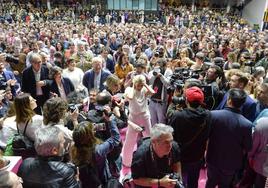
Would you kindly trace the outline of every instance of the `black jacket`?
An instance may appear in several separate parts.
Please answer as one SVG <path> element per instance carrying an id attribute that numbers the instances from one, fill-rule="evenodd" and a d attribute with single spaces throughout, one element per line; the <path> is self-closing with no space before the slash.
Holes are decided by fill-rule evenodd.
<path id="1" fill-rule="evenodd" d="M 21 88 L 22 92 L 29 93 L 32 97 L 36 99 L 36 85 L 35 76 L 33 71 L 32 66 L 25 68 L 22 74 L 22 81 Z M 42 64 L 41 70 L 40 81 L 47 80 L 45 81 L 49 80 L 49 71 L 47 67 L 43 65 Z M 46 86 L 42 87 L 43 97 L 44 97 L 44 101 L 48 99 L 49 99 L 49 88 L 47 84 Z"/>
<path id="2" fill-rule="evenodd" d="M 79 182 L 75 179 L 75 169 L 71 164 L 67 164 L 60 161 L 60 158 L 56 157 L 45 158 L 41 157 L 36 157 L 38 158 L 29 158 L 25 159 L 19 168 L 18 172 L 18 176 L 20 176 L 23 180 L 23 187 L 26 188 L 79 188 L 80 186 Z"/>
<path id="3" fill-rule="evenodd" d="M 181 111 L 176 112 L 171 119 L 170 125 L 174 128 L 174 140 L 180 145 L 181 151 L 181 162 L 189 163 L 196 162 L 200 160 L 204 157 L 204 153 L 206 148 L 206 141 L 208 140 L 209 132 L 209 126 L 210 122 L 209 117 L 210 112 L 200 107 L 196 109 L 192 109 L 186 108 Z"/>
<path id="4" fill-rule="evenodd" d="M 62 81 L 62 83 L 66 96 L 75 90 L 74 87 L 74 86 L 70 79 L 68 78 L 63 77 L 61 83 Z M 61 97 L 59 90 L 59 89 L 55 80 L 54 79 L 51 83 L 50 81 L 49 87 L 50 85 L 50 92 L 56 93 L 59 96 L 57 97 Z"/>

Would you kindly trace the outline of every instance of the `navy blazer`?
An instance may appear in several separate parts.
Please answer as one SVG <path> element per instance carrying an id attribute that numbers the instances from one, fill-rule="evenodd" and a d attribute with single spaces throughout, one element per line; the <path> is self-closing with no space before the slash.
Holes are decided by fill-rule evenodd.
<path id="1" fill-rule="evenodd" d="M 6 70 L 4 70 L 3 73 L 4 79 L 5 77 L 6 82 L 11 79 L 15 79 L 16 81 L 16 79 L 13 72 Z M 19 83 L 15 83 L 17 84 L 15 86 L 11 86 L 11 91 L 14 97 L 15 95 L 16 97 L 16 88 L 17 88 L 21 87 L 19 85 Z"/>
<path id="2" fill-rule="evenodd" d="M 88 70 L 84 75 L 82 83 L 83 83 L 83 84 L 88 90 L 89 92 L 93 87 L 94 89 L 94 80 L 95 74 L 93 70 L 91 69 L 92 70 Z M 107 71 L 103 70 L 101 70 L 101 77 L 99 90 L 101 91 L 105 89 L 104 84 L 104 83 L 109 75 L 111 75 L 111 73 Z"/>
<path id="3" fill-rule="evenodd" d="M 244 154 L 250 150 L 252 146 L 252 129 L 253 125 L 250 121 L 240 114 L 239 110 L 227 107 L 222 110 L 217 110 L 211 111 L 211 127 L 210 133 L 208 147 L 206 156 L 208 164 L 218 168 L 218 169 L 225 170 L 229 172 L 233 172 L 239 169 L 242 165 Z"/>
<path id="4" fill-rule="evenodd" d="M 23 70 L 22 77 L 22 84 L 21 88 L 22 92 L 29 93 L 32 97 L 36 99 L 36 85 L 35 76 L 33 71 L 32 66 L 30 66 Z M 47 80 L 45 81 L 49 80 L 49 70 L 46 66 L 42 65 L 41 68 L 41 69 L 40 81 Z M 43 96 L 42 96 L 44 101 L 48 99 L 49 99 L 49 85 L 45 85 L 47 86 L 42 87 Z"/>
<path id="5" fill-rule="evenodd" d="M 106 68 L 112 73 L 114 73 L 115 64 L 113 60 L 109 58 L 107 58 L 106 63 Z"/>
<path id="6" fill-rule="evenodd" d="M 62 81 L 62 83 L 66 96 L 69 96 L 67 95 L 75 90 L 74 87 L 74 85 L 73 84 L 69 78 L 63 77 L 61 83 Z M 57 84 L 55 80 L 53 80 L 50 84 L 50 92 L 56 93 L 59 96 L 57 97 L 61 97 Z"/>
<path id="7" fill-rule="evenodd" d="M 256 102 L 249 96 L 248 95 L 245 102 L 240 109 L 241 110 L 241 114 L 245 117 L 252 122 L 255 120 L 256 108 Z M 229 93 L 226 93 L 223 98 L 222 100 L 216 109 L 216 110 L 220 110 L 225 108 L 227 102 L 228 94 Z"/>

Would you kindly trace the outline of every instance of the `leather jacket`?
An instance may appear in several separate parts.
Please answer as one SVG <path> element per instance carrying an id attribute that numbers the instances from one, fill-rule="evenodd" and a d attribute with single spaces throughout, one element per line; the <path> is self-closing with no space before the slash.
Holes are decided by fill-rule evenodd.
<path id="1" fill-rule="evenodd" d="M 61 162 L 62 157 L 37 157 L 35 158 L 29 158 L 25 159 L 19 168 L 18 172 L 18 176 L 20 176 L 23 180 L 23 187 L 26 188 L 80 188 L 80 183 L 76 180 L 75 175 L 76 175 L 76 171 L 73 165 L 66 163 Z"/>

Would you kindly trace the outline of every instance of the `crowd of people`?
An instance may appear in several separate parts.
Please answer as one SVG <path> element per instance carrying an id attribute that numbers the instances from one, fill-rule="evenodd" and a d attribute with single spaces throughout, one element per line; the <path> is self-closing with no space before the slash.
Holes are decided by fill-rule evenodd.
<path id="1" fill-rule="evenodd" d="M 203 167 L 207 169 L 206 188 L 219 187 L 250 187 L 263 188 L 268 174 L 267 166 L 268 156 L 268 77 L 268 31 L 255 31 L 241 18 L 220 10 L 216 11 L 206 8 L 193 11 L 185 6 L 163 11 L 163 15 L 149 23 L 144 13 L 137 13 L 140 21 L 133 21 L 130 17 L 131 12 L 120 12 L 120 17 L 112 11 L 98 18 L 98 11 L 93 13 L 80 7 L 79 14 L 72 7 L 54 8 L 50 10 L 41 11 L 29 5 L 17 5 L 13 3 L 4 3 L 0 12 L 0 118 L 0 147 L 3 155 L 20 155 L 24 159 L 17 174 L 0 170 L 0 187 L 19 187 L 21 178 L 23 187 L 122 187 L 122 185 L 140 187 L 181 187 L 198 188 L 199 173 Z M 28 143 L 26 147 L 18 146 L 18 134 L 23 134 Z"/>

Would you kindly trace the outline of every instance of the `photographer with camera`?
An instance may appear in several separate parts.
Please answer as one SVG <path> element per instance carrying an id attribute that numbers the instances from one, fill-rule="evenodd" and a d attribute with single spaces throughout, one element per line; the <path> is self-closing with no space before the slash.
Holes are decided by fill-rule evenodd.
<path id="1" fill-rule="evenodd" d="M 178 188 L 183 187 L 181 181 L 180 151 L 179 147 L 176 142 L 173 141 L 173 128 L 167 125 L 163 124 L 157 124 L 152 127 L 150 135 L 150 139 L 145 139 L 134 154 L 131 167 L 132 177 L 135 184 L 137 188 L 153 187 L 166 188 Z"/>
<path id="2" fill-rule="evenodd" d="M 72 160 L 75 165 L 79 167 L 79 177 L 81 181 L 83 188 L 97 188 L 101 185 L 107 185 L 109 180 L 112 178 L 111 172 L 108 165 L 107 156 L 113 151 L 115 147 L 117 147 L 120 142 L 120 135 L 117 127 L 115 123 L 111 123 L 108 127 L 108 131 L 110 132 L 110 137 L 104 141 L 99 138 L 95 135 L 96 131 L 96 126 L 92 123 L 86 121 L 80 123 L 79 126 L 74 129 L 73 134 L 74 145 L 72 147 L 71 152 Z M 105 119 L 106 117 L 108 122 L 110 117 L 107 117 L 104 112 Z M 112 180 L 117 182 L 119 185 L 119 182 L 113 179 Z M 120 187 L 114 186 L 116 188 Z"/>
<path id="3" fill-rule="evenodd" d="M 151 97 L 150 104 L 149 102 L 149 107 L 151 118 L 151 122 L 152 126 L 157 123 L 166 123 L 166 116 L 165 116 L 167 108 L 167 100 L 168 96 L 167 89 L 169 87 L 170 83 L 170 79 L 172 75 L 172 70 L 168 68 L 167 67 L 167 63 L 166 59 L 162 58 L 161 58 L 157 60 L 156 65 L 155 65 L 153 70 L 149 72 L 149 82 L 152 86 L 155 93 Z"/>
<path id="4" fill-rule="evenodd" d="M 25 62 L 26 60 L 26 54 L 20 51 L 22 50 L 18 47 L 15 47 L 14 49 L 14 53 L 10 54 L 3 54 L 4 58 L 5 61 L 9 64 L 10 68 L 13 72 L 19 84 L 21 82 L 21 78 L 22 74 L 23 71 L 26 66 Z"/>
<path id="5" fill-rule="evenodd" d="M 127 125 L 127 116 L 125 112 L 125 104 L 123 98 L 123 93 L 118 93 L 120 90 L 120 80 L 117 76 L 112 74 L 113 75 L 108 76 L 105 83 L 106 87 L 106 91 L 110 93 L 112 97 L 112 102 L 111 109 L 114 115 L 117 122 L 117 125 L 119 129 L 125 128 Z"/>
<path id="6" fill-rule="evenodd" d="M 96 132 L 95 135 L 97 137 L 103 141 L 105 141 L 111 137 L 109 126 L 111 126 L 111 124 L 115 124 L 117 127 L 117 123 L 116 118 L 112 111 L 111 106 L 112 108 L 112 98 L 111 94 L 106 91 L 97 94 L 96 101 L 96 105 L 94 110 L 90 110 L 88 113 L 88 117 L 87 117 L 89 121 L 93 122 L 94 128 Z M 109 163 L 110 172 L 111 172 L 113 177 L 119 177 L 120 173 L 119 175 L 121 165 L 120 160 L 120 154 L 122 149 L 122 145 L 121 142 L 116 146 L 114 147 L 112 151 L 111 150 L 107 156 Z"/>
<path id="7" fill-rule="evenodd" d="M 181 153 L 182 175 L 184 182 L 185 186 L 189 188 L 197 188 L 198 186 L 199 173 L 203 163 L 204 159 L 204 155 L 209 134 L 209 111 L 204 109 L 202 106 L 204 102 L 204 94 L 200 88 L 195 86 L 187 88 L 184 93 L 186 101 L 186 108 L 176 112 L 171 119 L 170 124 L 174 130 L 174 140 L 180 145 Z"/>

